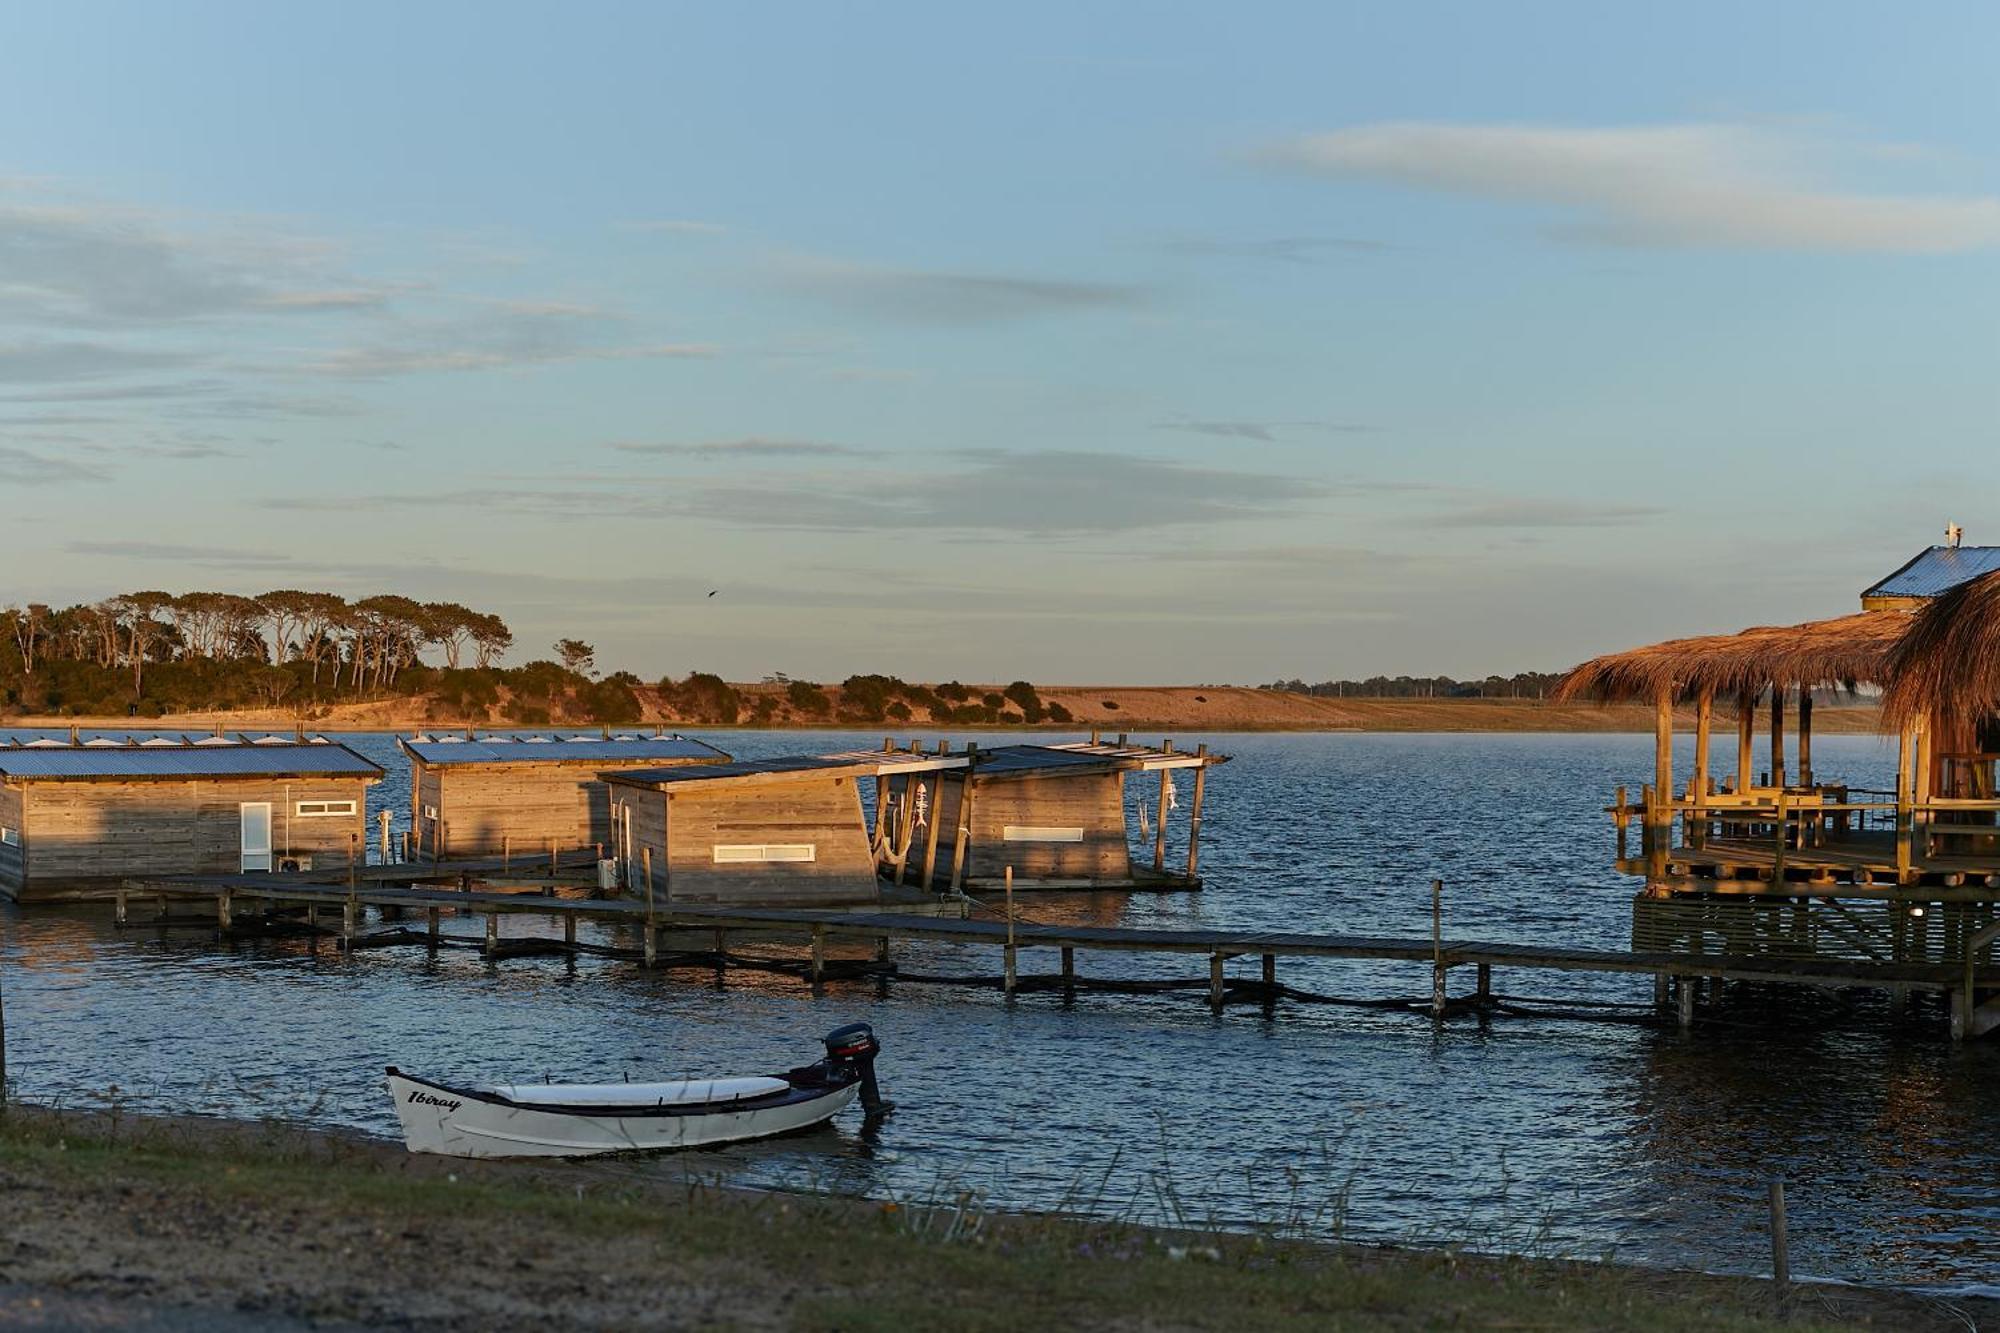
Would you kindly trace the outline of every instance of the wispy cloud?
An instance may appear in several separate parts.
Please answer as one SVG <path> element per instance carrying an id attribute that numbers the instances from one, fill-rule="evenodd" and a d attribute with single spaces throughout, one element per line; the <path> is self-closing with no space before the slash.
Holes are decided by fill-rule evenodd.
<path id="1" fill-rule="evenodd" d="M 626 220 L 615 224 L 619 230 L 647 233 L 711 236 L 725 234 L 729 229 L 721 223 L 688 219 L 652 219 L 648 220 Z"/>
<path id="2" fill-rule="evenodd" d="M 746 437 L 737 439 L 689 443 L 651 442 L 617 442 L 610 447 L 621 452 L 646 455 L 711 459 L 796 459 L 801 458 L 866 457 L 879 451 L 834 443 L 761 437 Z"/>
<path id="3" fill-rule="evenodd" d="M 79 481 L 102 482 L 110 479 L 103 471 L 66 458 L 61 458 L 0 444 L 0 481 L 27 486 L 50 485 Z"/>
<path id="4" fill-rule="evenodd" d="M 298 563 L 295 557 L 276 553 L 214 546 L 134 540 L 84 540 L 69 543 L 64 549 L 70 555 L 106 557 L 160 562 L 164 564 L 182 564 L 207 568 L 254 569 L 289 567 Z"/>
<path id="5" fill-rule="evenodd" d="M 1139 308 L 1152 299 L 1150 290 L 1140 285 L 1083 281 L 1059 278 L 900 267 L 809 256 L 790 256 L 775 264 L 772 277 L 780 287 L 869 317 L 923 324 L 966 326 L 1000 323 L 1038 316 Z"/>
<path id="6" fill-rule="evenodd" d="M 313 373 L 344 378 L 379 378 L 409 374 L 525 368 L 570 361 L 713 357 L 720 350 L 711 344 L 635 344 L 618 340 L 628 333 L 626 319 L 593 307 L 562 303 L 512 303 L 496 305 L 473 316 L 402 322 L 382 341 L 340 349 L 309 363 L 303 368 Z"/>
<path id="7" fill-rule="evenodd" d="M 99 378 L 184 365 L 194 359 L 190 353 L 92 342 L 25 341 L 0 346 L 0 384 L 33 384 Z"/>
<path id="8" fill-rule="evenodd" d="M 1375 428 L 1366 425 L 1320 420 L 1214 420 L 1179 419 L 1152 423 L 1156 429 L 1172 430 L 1224 438 L 1275 444 L 1283 432 L 1299 430 L 1333 433 L 1367 433 Z"/>
<path id="9" fill-rule="evenodd" d="M 1468 504 L 1432 515 L 1427 521 L 1433 526 L 1466 529 L 1539 529 L 1618 526 L 1657 516 L 1667 511 L 1659 507 L 1539 498 L 1505 498 Z"/>
<path id="10" fill-rule="evenodd" d="M 2000 244 L 2000 198 L 1880 194 L 1819 184 L 1814 169 L 1821 160 L 1865 157 L 1865 149 L 1760 127 L 1729 124 L 1687 124 L 1610 128 L 1393 122 L 1302 136 L 1266 147 L 1257 157 L 1269 166 L 1337 179 L 1363 179 L 1557 208 L 1567 217 L 1556 229 L 1565 238 L 1628 246 L 1938 253 L 1978 249 Z"/>

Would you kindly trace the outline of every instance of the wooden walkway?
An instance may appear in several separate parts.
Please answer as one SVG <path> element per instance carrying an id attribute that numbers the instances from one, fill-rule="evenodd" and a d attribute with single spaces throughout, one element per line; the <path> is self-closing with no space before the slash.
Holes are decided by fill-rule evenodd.
<path id="1" fill-rule="evenodd" d="M 1018 988 L 1017 955 L 1027 948 L 1059 951 L 1062 982 L 1076 983 L 1076 952 L 1198 956 L 1209 960 L 1209 1001 L 1219 1012 L 1231 992 L 1281 994 L 1275 970 L 1278 958 L 1402 962 L 1431 968 L 1431 1010 L 1440 1017 L 1453 1008 L 1491 1002 L 1493 968 L 1654 976 L 1660 1006 L 1676 991 L 1681 1024 L 1692 1023 L 1696 979 L 1943 992 L 1951 996 L 1955 1035 L 1974 1031 L 1971 1003 L 1976 989 L 2000 989 L 2000 966 L 1970 970 L 1961 965 L 1633 951 L 1471 940 L 1213 929 L 1151 929 L 939 916 L 934 911 L 753 908 L 677 903 L 652 905 L 629 898 L 584 898 L 427 885 L 396 885 L 357 878 L 353 884 L 310 883 L 304 876 L 260 875 L 132 880 L 118 898 L 119 923 L 129 920 L 131 898 L 154 901 L 164 918 L 171 902 L 199 901 L 212 908 L 219 930 L 234 930 L 253 907 L 303 909 L 314 926 L 321 910 L 338 914 L 340 941 L 349 948 L 362 941 L 362 910 L 372 906 L 388 917 L 423 915 L 429 942 L 440 942 L 440 916 L 485 916 L 487 954 L 506 952 L 497 928 L 501 916 L 520 913 L 561 919 L 564 942 L 538 941 L 537 951 L 605 952 L 576 943 L 579 920 L 639 932 L 643 963 L 657 965 L 663 935 L 699 931 L 714 939 L 713 957 L 720 967 L 729 934 L 805 942 L 811 949 L 805 976 L 816 982 L 828 976 L 827 944 L 840 941 L 871 943 L 886 966 L 893 942 L 926 942 L 994 949 L 1002 956 L 1004 989 Z M 1449 973 L 1465 966 L 1475 969 L 1477 991 L 1455 1002 L 1446 994 Z M 1250 956 L 1262 960 L 1261 982 L 1225 977 L 1225 962 Z M 403 867 L 386 870 L 457 879 L 464 867 Z"/>

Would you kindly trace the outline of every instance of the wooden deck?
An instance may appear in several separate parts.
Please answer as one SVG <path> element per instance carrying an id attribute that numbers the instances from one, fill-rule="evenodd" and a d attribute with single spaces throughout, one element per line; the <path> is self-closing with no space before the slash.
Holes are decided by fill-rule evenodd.
<path id="1" fill-rule="evenodd" d="M 585 920 L 638 933 L 641 962 L 656 965 L 663 935 L 695 931 L 713 939 L 718 967 L 726 957 L 728 934 L 803 941 L 811 950 L 806 977 L 817 982 L 827 975 L 826 945 L 845 940 L 872 945 L 886 966 L 893 941 L 943 943 L 998 951 L 1003 965 L 1002 988 L 1016 990 L 1020 950 L 1058 950 L 1062 979 L 1074 981 L 1077 952 L 1193 956 L 1208 959 L 1209 1002 L 1219 1013 L 1228 998 L 1261 993 L 1267 1002 L 1281 993 L 1275 969 L 1279 958 L 1398 962 L 1430 968 L 1432 1011 L 1441 1018 L 1453 1007 L 1489 1001 L 1493 968 L 1655 976 L 1659 1000 L 1677 989 L 1681 1023 L 1693 1021 L 1694 979 L 1950 993 L 1954 1035 L 1975 1033 L 1974 1004 L 1978 991 L 2000 989 L 2000 966 L 1965 967 L 1960 964 L 1589 949 L 1562 945 L 1428 938 L 1209 929 L 1159 929 L 946 917 L 910 910 L 751 908 L 662 903 L 366 882 L 332 886 L 285 875 L 131 880 L 119 901 L 120 922 L 128 919 L 130 898 L 156 902 L 163 917 L 173 902 L 202 901 L 221 930 L 232 930 L 250 910 L 303 907 L 313 919 L 321 910 L 337 913 L 344 946 L 361 943 L 363 909 L 374 906 L 388 916 L 423 915 L 430 944 L 440 943 L 440 915 L 485 916 L 487 953 L 502 952 L 497 922 L 505 914 L 531 914 L 561 919 L 565 939 L 538 942 L 538 951 L 604 952 L 577 946 L 577 923 Z M 1455 1002 L 1447 994 L 1452 969 L 1475 968 L 1477 991 Z M 1226 977 L 1225 962 L 1251 956 L 1262 961 L 1261 982 Z"/>

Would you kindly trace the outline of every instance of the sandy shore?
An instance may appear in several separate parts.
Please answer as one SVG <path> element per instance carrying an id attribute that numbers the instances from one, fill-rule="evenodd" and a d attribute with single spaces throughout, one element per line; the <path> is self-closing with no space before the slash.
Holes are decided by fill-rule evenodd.
<path id="1" fill-rule="evenodd" d="M 1045 723 L 1035 729 L 1178 736 L 1254 731 L 1650 733 L 1654 725 L 1651 708 L 1501 699 L 1336 699 L 1236 687 L 1059 686 L 1042 688 L 1043 702 L 1061 704 L 1074 718 L 1069 724 Z M 431 717 L 403 699 L 332 706 L 305 720 L 283 709 L 187 713 L 164 718 L 25 716 L 0 720 L 17 727 L 69 727 L 199 732 L 213 730 L 290 730 L 302 724 L 316 731 L 403 731 L 449 729 L 462 723 Z M 778 728 L 882 730 L 886 732 L 935 731 L 972 735 L 1010 730 L 1003 727 L 938 726 L 920 722 L 849 722 L 781 713 L 770 725 Z M 1879 714 L 1873 706 L 1821 707 L 1813 715 L 1816 733 L 1847 734 L 1879 731 Z M 673 716 L 648 692 L 645 724 L 719 732 L 729 728 Z M 1677 716 L 1678 729 L 1691 732 L 1695 724 L 1691 709 Z M 1719 718 L 1718 734 L 1734 724 Z"/>
<path id="2" fill-rule="evenodd" d="M 528 1166 L 413 1157 L 380 1140 L 263 1124 L 15 1109 L 0 1119 L 0 1327 L 178 1329 L 414 1327 L 449 1329 L 644 1328 L 1040 1330 L 1053 1327 L 1158 1330 L 1385 1328 L 1745 1330 L 1819 1328 L 1965 1329 L 2000 1314 L 2000 1303 L 1946 1303 L 1906 1293 L 1818 1285 L 1795 1288 L 1789 1324 L 1774 1322 L 1768 1283 L 1595 1264 L 1316 1244 L 1282 1238 L 1173 1232 L 1069 1219 L 986 1213 L 972 1200 L 936 1208 L 804 1194 L 756 1194 L 705 1185 L 697 1158 L 682 1172 L 637 1174 L 618 1161 Z"/>

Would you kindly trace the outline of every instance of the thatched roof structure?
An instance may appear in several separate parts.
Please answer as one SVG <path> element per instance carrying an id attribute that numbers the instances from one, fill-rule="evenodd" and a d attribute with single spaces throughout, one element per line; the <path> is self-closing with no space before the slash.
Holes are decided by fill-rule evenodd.
<path id="1" fill-rule="evenodd" d="M 1755 627 L 1732 635 L 1714 635 L 1672 640 L 1592 659 L 1569 671 L 1554 693 L 1557 700 L 1652 701 L 1664 694 L 1677 699 L 1693 698 L 1706 690 L 1721 698 L 1770 686 L 1815 688 L 1885 682 L 1892 650 L 1913 621 L 1910 613 L 1898 610 L 1878 610 L 1790 626 Z M 2000 623 L 1995 623 L 1996 661 L 2000 661 Z"/>
<path id="2" fill-rule="evenodd" d="M 2000 571 L 1961 583 L 1940 594 L 1910 617 L 1910 626 L 1891 656 L 1889 686 L 1884 695 L 1885 716 L 1895 724 L 1927 718 L 1942 732 L 1968 734 L 1981 721 L 2000 713 Z"/>

